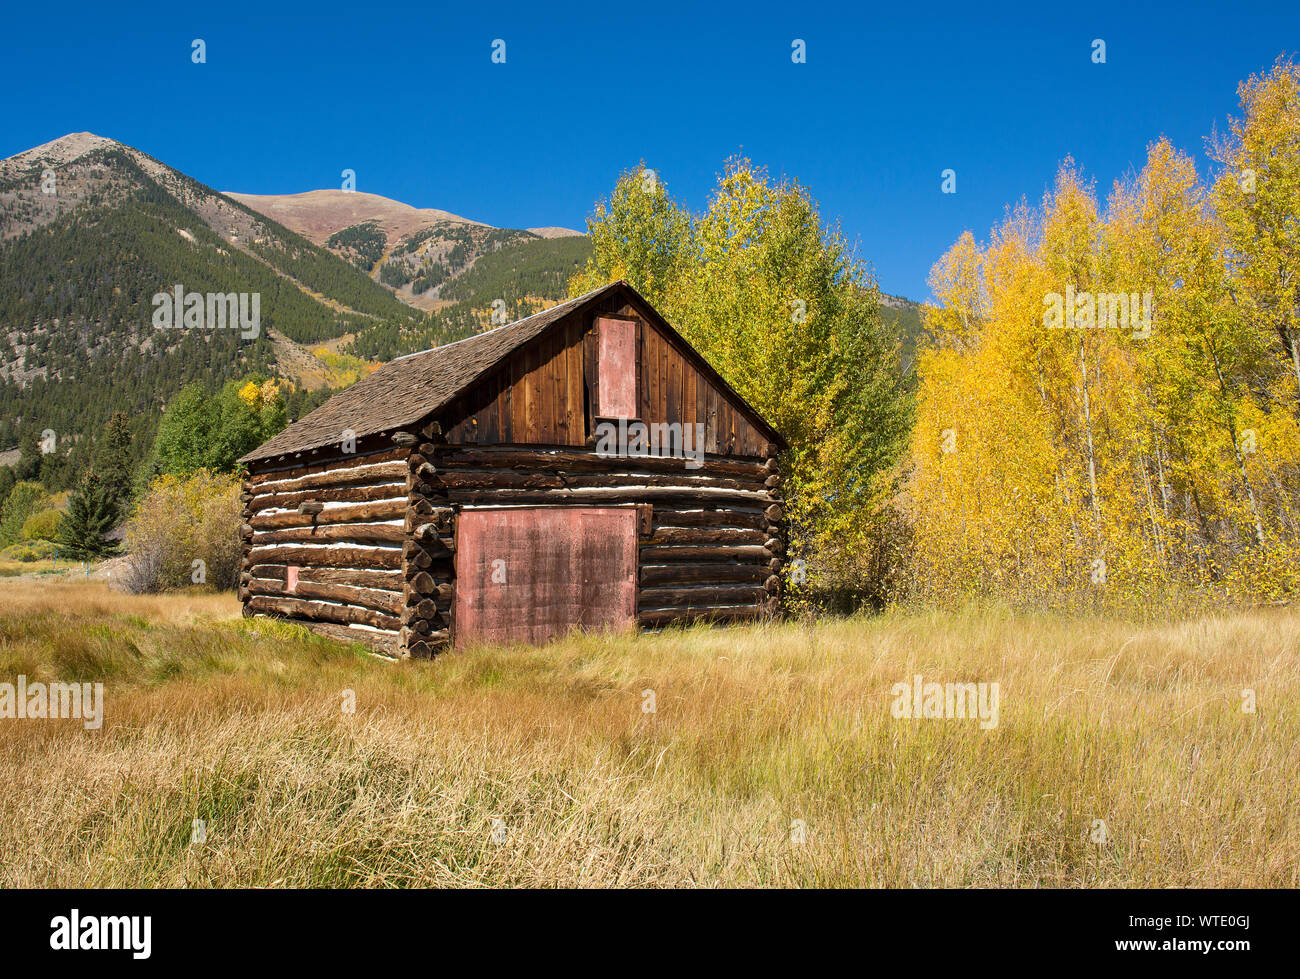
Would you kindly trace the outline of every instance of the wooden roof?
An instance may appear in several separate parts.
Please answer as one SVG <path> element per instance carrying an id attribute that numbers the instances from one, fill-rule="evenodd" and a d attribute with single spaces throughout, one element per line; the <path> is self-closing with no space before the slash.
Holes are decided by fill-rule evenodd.
<path id="1" fill-rule="evenodd" d="M 682 339 L 631 286 L 621 280 L 496 329 L 432 349 L 399 357 L 364 377 L 239 460 L 247 463 L 339 444 L 348 429 L 358 438 L 406 428 L 447 406 L 519 348 L 542 335 L 549 327 L 618 290 L 623 290 L 654 316 L 661 328 Z M 784 447 L 784 439 L 724 381 L 702 356 L 682 340 L 703 369 L 735 400 L 772 441 Z"/>

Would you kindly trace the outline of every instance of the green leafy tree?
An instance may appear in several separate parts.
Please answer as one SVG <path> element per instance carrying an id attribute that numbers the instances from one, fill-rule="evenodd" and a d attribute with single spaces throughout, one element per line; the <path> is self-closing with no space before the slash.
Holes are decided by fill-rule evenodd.
<path id="1" fill-rule="evenodd" d="M 569 287 L 572 295 L 623 278 L 644 294 L 719 371 L 730 384 L 783 434 L 789 443 L 786 490 L 797 552 L 815 558 L 825 585 L 855 587 L 870 577 L 862 572 L 876 550 L 896 467 L 910 427 L 912 398 L 899 364 L 897 335 L 881 321 L 878 287 L 836 230 L 823 226 L 814 201 L 798 184 L 771 181 L 766 172 L 741 159 L 729 161 L 705 213 L 694 217 L 672 201 L 660 179 L 648 180 L 645 165 L 623 174 L 608 202 L 601 202 L 588 226 L 594 256 Z"/>
<path id="2" fill-rule="evenodd" d="M 113 555 L 118 550 L 119 544 L 109 538 L 120 517 L 119 505 L 110 488 L 92 471 L 88 471 L 69 501 L 69 508 L 59 525 L 58 542 L 68 556 L 83 561 L 96 560 Z"/>
<path id="3" fill-rule="evenodd" d="M 214 396 L 197 383 L 186 386 L 168 405 L 160 425 L 155 447 L 156 464 L 149 469 L 158 474 L 186 476 L 203 469 L 219 472 L 232 472 L 238 458 L 284 428 L 287 423 L 287 407 L 276 383 L 255 377 L 244 381 L 230 381 Z"/>
<path id="4" fill-rule="evenodd" d="M 38 511 L 29 516 L 23 524 L 22 537 L 27 540 L 40 540 L 54 542 L 58 540 L 58 530 L 63 515 L 57 510 L 53 509 L 47 509 Z"/>

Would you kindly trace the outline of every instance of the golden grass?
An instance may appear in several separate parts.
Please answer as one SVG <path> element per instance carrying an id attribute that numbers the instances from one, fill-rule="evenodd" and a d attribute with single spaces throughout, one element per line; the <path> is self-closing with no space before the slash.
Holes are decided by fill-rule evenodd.
<path id="1" fill-rule="evenodd" d="M 914 614 L 622 637 L 578 636 L 540 648 L 478 648 L 426 662 L 388 664 L 285 624 L 242 620 L 230 595 L 121 596 L 90 582 L 0 583 L 0 679 L 104 681 L 105 724 L 95 733 L 74 721 L 0 720 L 0 886 L 409 886 L 414 885 L 639 886 L 1295 886 L 1300 879 L 1296 795 L 1300 780 L 1300 615 L 1284 609 L 1200 617 L 1158 625 L 985 612 Z M 975 721 L 897 720 L 891 715 L 892 686 L 920 673 L 928 680 L 1000 683 L 1000 724 L 984 732 Z M 1255 690 L 1257 711 L 1243 713 L 1241 691 Z M 1106 822 L 1107 842 L 1089 840 L 1096 819 Z M 191 842 L 194 819 L 206 822 L 206 842 Z M 794 820 L 807 823 L 806 842 L 791 840 Z M 656 713 L 642 713 L 645 690 L 655 691 Z M 355 692 L 355 714 L 340 708 L 348 690 Z"/>

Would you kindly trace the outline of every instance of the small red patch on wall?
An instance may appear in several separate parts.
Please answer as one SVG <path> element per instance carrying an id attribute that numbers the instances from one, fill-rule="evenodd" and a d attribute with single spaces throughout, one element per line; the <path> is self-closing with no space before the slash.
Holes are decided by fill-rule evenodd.
<path id="1" fill-rule="evenodd" d="M 291 593 L 296 592 L 300 567 L 291 565 L 286 568 L 286 592 Z"/>
<path id="2" fill-rule="evenodd" d="M 472 640 L 539 643 L 573 629 L 622 629 L 631 625 L 635 617 L 638 513 L 634 508 L 537 507 L 461 511 L 456 522 L 456 582 L 453 624 L 457 646 Z"/>
<path id="3" fill-rule="evenodd" d="M 636 418 L 636 323 L 631 321 L 601 318 L 597 320 L 599 334 L 598 362 L 599 400 L 598 415 L 607 418 Z"/>

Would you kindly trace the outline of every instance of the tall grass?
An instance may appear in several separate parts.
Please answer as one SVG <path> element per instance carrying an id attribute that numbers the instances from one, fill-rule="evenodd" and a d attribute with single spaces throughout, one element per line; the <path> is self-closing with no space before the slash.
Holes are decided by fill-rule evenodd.
<path id="1" fill-rule="evenodd" d="M 1294 886 L 1300 882 L 1296 787 L 1300 781 L 1300 614 L 1280 609 L 1134 625 L 1117 618 L 1036 617 L 979 610 L 625 636 L 577 636 L 540 648 L 475 648 L 427 662 L 389 664 L 286 624 L 242 620 L 228 595 L 123 596 L 90 582 L 0 585 L 0 680 L 102 680 L 106 702 L 103 729 L 88 732 L 76 721 L 0 720 L 0 886 L 669 886 Z M 927 680 L 1000 683 L 1000 724 L 985 732 L 975 721 L 894 719 L 891 688 L 919 673 Z M 1242 712 L 1244 689 L 1255 691 L 1256 713 Z M 1094 843 L 1096 819 L 1105 822 L 1106 842 Z M 203 820 L 207 839 L 195 843 L 194 820 Z"/>

